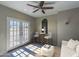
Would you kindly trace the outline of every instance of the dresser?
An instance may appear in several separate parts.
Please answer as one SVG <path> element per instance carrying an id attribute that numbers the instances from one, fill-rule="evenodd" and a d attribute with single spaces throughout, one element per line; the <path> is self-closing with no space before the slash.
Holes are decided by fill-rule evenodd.
<path id="1" fill-rule="evenodd" d="M 48 39 L 44 38 L 46 35 L 47 34 L 40 34 L 38 37 L 34 37 L 32 41 L 32 42 L 36 43 L 47 44 L 49 43 Z"/>

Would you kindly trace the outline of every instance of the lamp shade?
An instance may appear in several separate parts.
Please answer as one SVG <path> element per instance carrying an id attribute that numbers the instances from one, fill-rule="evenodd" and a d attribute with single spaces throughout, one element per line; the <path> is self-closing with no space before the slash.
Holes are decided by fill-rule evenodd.
<path id="1" fill-rule="evenodd" d="M 42 28 L 42 32 L 43 31 L 46 29 Z"/>

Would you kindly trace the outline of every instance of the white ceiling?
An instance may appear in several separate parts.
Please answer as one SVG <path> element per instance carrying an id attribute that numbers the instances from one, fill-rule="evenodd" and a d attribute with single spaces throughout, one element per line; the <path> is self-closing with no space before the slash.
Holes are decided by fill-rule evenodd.
<path id="1" fill-rule="evenodd" d="M 0 5 L 1 4 L 10 8 L 14 9 L 23 13 L 29 15 L 33 17 L 41 17 L 55 14 L 59 12 L 60 11 L 66 10 L 79 7 L 79 1 L 51 1 L 47 3 L 53 2 L 52 3 L 54 4 L 46 5 L 43 6 L 53 6 L 54 8 L 55 9 L 45 10 L 46 14 L 43 14 L 40 9 L 39 11 L 38 11 L 34 13 L 31 13 L 35 10 L 37 9 L 30 6 L 29 6 L 26 4 L 38 5 L 38 3 L 31 1 L 0 1 Z M 56 3 L 53 3 L 54 2 Z"/>

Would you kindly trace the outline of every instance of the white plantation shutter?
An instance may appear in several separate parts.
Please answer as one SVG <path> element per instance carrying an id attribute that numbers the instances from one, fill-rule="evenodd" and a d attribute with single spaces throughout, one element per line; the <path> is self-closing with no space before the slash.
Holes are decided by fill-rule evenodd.
<path id="1" fill-rule="evenodd" d="M 20 21 L 17 19 L 9 17 L 10 18 L 6 18 L 8 19 L 7 23 L 8 27 L 7 25 L 8 33 L 7 31 L 8 35 L 7 38 L 8 36 L 7 43 L 7 49 L 11 49 L 16 47 L 17 46 L 21 45 L 27 42 L 28 40 L 29 42 L 28 36 L 29 38 L 29 32 L 28 34 L 29 30 L 29 24 L 26 22 Z"/>

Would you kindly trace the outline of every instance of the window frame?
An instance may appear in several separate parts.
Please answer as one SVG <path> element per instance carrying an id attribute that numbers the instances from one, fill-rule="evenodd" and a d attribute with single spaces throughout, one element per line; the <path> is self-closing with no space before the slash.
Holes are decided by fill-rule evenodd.
<path id="1" fill-rule="evenodd" d="M 28 22 L 23 20 L 11 17 L 7 17 L 7 51 L 15 48 L 26 43 L 29 42 L 30 38 L 29 40 L 29 34 L 30 36 L 29 32 L 30 34 L 29 27 L 30 27 Z M 12 19 L 16 21 L 19 21 L 23 23 L 27 23 L 28 25 L 28 38 L 27 42 L 23 43 L 23 44 L 19 44 L 19 45 L 12 48 L 8 48 L 10 43 L 9 40 L 10 42 L 10 36 L 9 32 L 10 26 L 9 27 L 10 22 L 8 25 L 8 22 Z"/>

